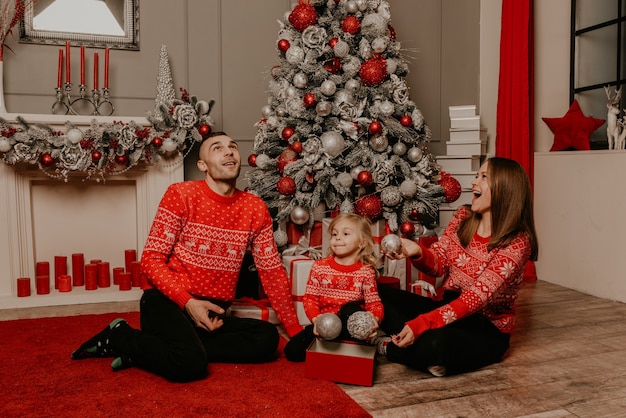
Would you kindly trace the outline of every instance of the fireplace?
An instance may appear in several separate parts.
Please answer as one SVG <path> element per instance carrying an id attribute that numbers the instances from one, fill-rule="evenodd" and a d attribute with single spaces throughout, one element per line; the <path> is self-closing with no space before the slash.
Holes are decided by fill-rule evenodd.
<path id="1" fill-rule="evenodd" d="M 86 180 L 80 172 L 70 175 L 67 181 L 51 178 L 36 167 L 16 167 L 0 164 L 0 242 L 0 309 L 23 307 L 67 305 L 83 303 L 137 300 L 142 292 L 136 287 L 129 291 L 120 291 L 117 286 L 86 291 L 84 286 L 75 287 L 69 292 L 60 292 L 54 288 L 54 256 L 67 256 L 68 274 L 72 274 L 72 253 L 83 253 L 86 263 L 96 258 L 110 263 L 110 267 L 124 267 L 124 254 L 126 249 L 135 249 L 139 257 L 159 202 L 165 190 L 171 183 L 183 180 L 183 164 L 163 160 L 152 166 L 135 167 L 119 175 L 107 177 L 104 181 Z M 86 116 L 22 115 L 29 122 L 45 123 L 61 131 L 67 119 L 80 128 L 87 127 L 93 118 Z M 36 293 L 35 265 L 42 260 L 50 263 L 50 293 L 42 296 Z M 17 278 L 30 277 L 31 296 L 17 297 Z M 150 126 L 146 118 L 98 117 L 98 122 L 127 121 L 133 120 L 141 125 Z M 2 115 L 8 121 L 14 121 L 16 115 Z"/>

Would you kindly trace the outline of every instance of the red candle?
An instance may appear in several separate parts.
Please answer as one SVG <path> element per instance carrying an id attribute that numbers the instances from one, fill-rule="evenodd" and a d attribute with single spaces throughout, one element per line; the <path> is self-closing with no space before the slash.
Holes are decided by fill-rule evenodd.
<path id="1" fill-rule="evenodd" d="M 90 264 L 99 264 L 103 261 L 100 259 L 92 259 L 91 261 L 90 259 Z"/>
<path id="2" fill-rule="evenodd" d="M 85 290 L 93 290 L 97 289 L 98 264 L 86 264 L 85 267 Z"/>
<path id="3" fill-rule="evenodd" d="M 99 288 L 110 287 L 111 283 L 110 282 L 110 273 L 109 262 L 102 262 L 96 265 L 98 266 L 97 283 Z"/>
<path id="4" fill-rule="evenodd" d="M 137 287 L 141 286 L 141 264 L 139 261 L 135 261 L 131 263 L 131 282 L 133 287 Z"/>
<path id="5" fill-rule="evenodd" d="M 58 72 L 57 87 L 60 89 L 62 85 L 63 62 L 63 49 L 59 49 L 58 62 Z"/>
<path id="6" fill-rule="evenodd" d="M 105 48 L 105 53 L 104 74 L 104 89 L 108 88 L 109 84 L 109 48 Z"/>
<path id="7" fill-rule="evenodd" d="M 118 285 L 119 283 L 119 275 L 125 271 L 124 267 L 116 267 L 112 269 L 113 273 L 113 283 L 114 285 Z"/>
<path id="8" fill-rule="evenodd" d="M 58 288 L 59 292 L 69 292 L 72 290 L 71 277 L 72 276 L 66 275 L 61 275 L 59 278 L 59 286 Z"/>
<path id="9" fill-rule="evenodd" d="M 31 295 L 30 280 L 30 278 L 18 278 L 17 281 L 17 296 L 20 297 L 26 297 Z"/>
<path id="10" fill-rule="evenodd" d="M 99 70 L 98 53 L 94 53 L 94 90 L 98 90 L 99 86 L 98 81 L 99 83 L 98 77 L 99 79 Z"/>
<path id="11" fill-rule="evenodd" d="M 125 271 L 127 272 L 131 272 L 132 262 L 137 261 L 136 254 L 136 250 L 132 249 L 127 249 L 129 250 L 125 250 Z"/>
<path id="12" fill-rule="evenodd" d="M 85 85 L 85 47 L 81 45 L 80 50 L 80 75 L 81 85 Z"/>
<path id="13" fill-rule="evenodd" d="M 131 290 L 132 284 L 131 272 L 122 272 L 121 274 L 120 272 L 119 283 L 119 290 Z"/>
<path id="14" fill-rule="evenodd" d="M 46 275 L 49 276 L 50 274 L 50 267 L 49 262 L 45 261 L 47 262 L 37 262 L 36 265 L 36 276 L 42 276 Z"/>
<path id="15" fill-rule="evenodd" d="M 70 69 L 71 65 L 70 56 L 70 42 L 66 40 L 66 83 L 70 83 L 71 82 L 70 75 Z"/>
<path id="16" fill-rule="evenodd" d="M 49 275 L 38 275 L 36 278 L 36 293 L 39 294 L 49 294 L 50 292 L 50 279 Z"/>
<path id="17" fill-rule="evenodd" d="M 73 286 L 84 286 L 84 255 L 81 253 L 76 253 L 72 255 L 72 268 L 73 282 Z"/>
<path id="18" fill-rule="evenodd" d="M 65 256 L 56 256 L 54 257 L 55 269 L 54 275 L 55 279 L 55 289 L 58 289 L 58 278 L 62 275 L 66 275 L 67 273 L 67 257 Z"/>

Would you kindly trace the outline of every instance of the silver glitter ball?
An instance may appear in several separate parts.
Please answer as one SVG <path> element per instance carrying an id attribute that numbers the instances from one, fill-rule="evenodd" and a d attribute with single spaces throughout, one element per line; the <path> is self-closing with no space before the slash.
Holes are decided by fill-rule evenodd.
<path id="1" fill-rule="evenodd" d="M 349 333 L 353 338 L 360 340 L 366 340 L 374 331 L 376 327 L 375 319 L 373 317 L 369 312 L 363 311 L 356 311 L 348 318 L 346 326 Z"/>
<path id="2" fill-rule="evenodd" d="M 332 340 L 338 337 L 341 332 L 342 328 L 342 324 L 340 318 L 336 314 L 330 313 L 325 313 L 318 316 L 315 325 L 316 330 L 321 339 L 328 340 Z"/>
<path id="3" fill-rule="evenodd" d="M 395 253 L 400 251 L 402 243 L 401 238 L 397 235 L 393 234 L 385 235 L 381 241 L 381 249 L 389 253 Z"/>

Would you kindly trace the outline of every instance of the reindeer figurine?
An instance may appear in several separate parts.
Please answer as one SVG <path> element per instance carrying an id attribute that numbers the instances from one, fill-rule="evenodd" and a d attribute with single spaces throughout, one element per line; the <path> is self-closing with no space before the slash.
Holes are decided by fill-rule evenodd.
<path id="1" fill-rule="evenodd" d="M 620 113 L 619 105 L 621 98 L 621 87 L 616 89 L 613 96 L 609 85 L 604 87 L 608 101 L 607 106 L 608 110 L 607 117 L 607 129 L 608 149 L 617 149 L 617 146 L 620 140 L 620 125 L 618 125 L 618 116 Z M 622 146 L 623 148 L 623 141 Z"/>

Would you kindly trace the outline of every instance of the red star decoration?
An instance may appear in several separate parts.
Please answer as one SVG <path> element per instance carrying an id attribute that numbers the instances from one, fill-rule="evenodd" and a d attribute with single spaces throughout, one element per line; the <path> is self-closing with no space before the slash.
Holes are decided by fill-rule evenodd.
<path id="1" fill-rule="evenodd" d="M 585 116 L 582 112 L 577 100 L 574 100 L 566 114 L 560 118 L 542 118 L 554 134 L 554 142 L 550 151 L 573 150 L 590 150 L 590 135 L 597 129 L 604 124 L 605 120 Z"/>

